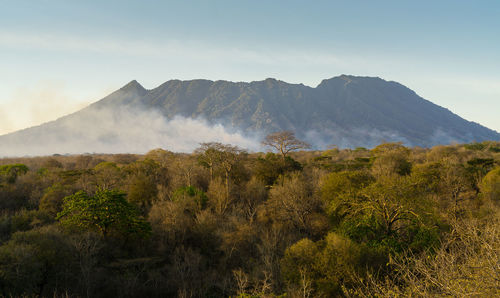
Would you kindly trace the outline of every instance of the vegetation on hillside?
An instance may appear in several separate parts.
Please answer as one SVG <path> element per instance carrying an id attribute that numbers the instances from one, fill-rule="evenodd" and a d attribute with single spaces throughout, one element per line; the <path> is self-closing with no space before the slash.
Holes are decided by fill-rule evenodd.
<path id="1" fill-rule="evenodd" d="M 228 144 L 204 143 L 192 154 L 173 153 L 162 149 L 155 149 L 142 156 L 132 154 L 60 156 L 6 159 L 0 161 L 0 296 L 81 297 L 326 297 L 500 296 L 500 254 L 500 143 L 484 142 L 475 144 L 407 148 L 398 143 L 382 144 L 370 150 L 365 148 L 271 153 L 252 153 Z"/>

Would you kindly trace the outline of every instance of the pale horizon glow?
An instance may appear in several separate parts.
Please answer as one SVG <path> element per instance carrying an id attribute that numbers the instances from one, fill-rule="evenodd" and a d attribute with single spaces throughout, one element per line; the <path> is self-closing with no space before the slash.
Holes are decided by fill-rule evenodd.
<path id="1" fill-rule="evenodd" d="M 95 1 L 75 2 L 50 0 L 28 4 L 6 1 L 0 15 L 0 135 L 54 120 L 100 99 L 134 79 L 150 90 L 171 79 L 201 79 L 239 81 L 263 80 L 270 77 L 291 83 L 301 83 L 315 88 L 322 80 L 343 74 L 378 77 L 403 84 L 427 100 L 444 107 L 466 119 L 500 132 L 500 42 L 496 37 L 500 27 L 500 5 L 494 1 L 480 1 L 481 5 L 459 3 L 455 1 L 407 3 L 386 0 L 382 3 L 321 1 L 313 5 L 300 1 L 278 1 L 271 3 L 255 1 L 223 1 L 179 3 L 175 2 L 107 1 L 103 3 Z"/>

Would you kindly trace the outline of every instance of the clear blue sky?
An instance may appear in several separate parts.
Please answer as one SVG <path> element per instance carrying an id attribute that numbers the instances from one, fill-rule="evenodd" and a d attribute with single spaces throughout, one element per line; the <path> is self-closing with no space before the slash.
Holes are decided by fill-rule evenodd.
<path id="1" fill-rule="evenodd" d="M 404 84 L 428 100 L 445 107 L 467 119 L 500 131 L 500 1 L 256 1 L 123 1 L 53 1 L 49 0 L 27 1 L 0 1 L 0 134 L 56 118 L 97 100 L 135 78 L 147 88 L 153 88 L 169 79 L 190 79 L 197 78 L 249 81 L 273 77 L 286 81 L 316 86 L 322 79 L 344 74 L 376 76 Z"/>

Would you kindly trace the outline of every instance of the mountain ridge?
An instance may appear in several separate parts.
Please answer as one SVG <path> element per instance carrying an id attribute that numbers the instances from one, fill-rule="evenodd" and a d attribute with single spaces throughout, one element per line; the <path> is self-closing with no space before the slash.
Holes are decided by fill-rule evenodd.
<path id="1" fill-rule="evenodd" d="M 20 145 L 22 139 L 43 141 L 43 135 L 50 135 L 52 139 L 69 139 L 75 135 L 86 139 L 85 129 L 94 130 L 103 120 L 99 116 L 117 120 L 121 110 L 127 110 L 127 117 L 133 118 L 144 111 L 154 111 L 154 116 L 147 116 L 147 121 L 165 117 L 166 121 L 179 117 L 190 119 L 201 119 L 211 126 L 222 125 L 229 133 L 240 133 L 244 135 L 262 135 L 281 130 L 294 130 L 297 135 L 319 148 L 333 143 L 343 147 L 372 147 L 384 141 L 401 141 L 407 145 L 426 147 L 454 142 L 460 143 L 500 139 L 500 134 L 477 123 L 463 119 L 449 110 L 419 96 L 416 92 L 397 82 L 375 77 L 342 75 L 323 80 L 315 87 L 298 84 L 292 84 L 272 78 L 249 82 L 214 81 L 205 79 L 183 80 L 169 80 L 153 89 L 147 89 L 134 79 L 102 99 L 77 112 L 39 126 L 0 136 L 0 141 L 7 145 L 14 140 Z M 96 138 L 104 140 L 122 137 L 127 141 L 126 132 L 109 131 Z M 129 143 L 137 142 L 130 138 Z"/>

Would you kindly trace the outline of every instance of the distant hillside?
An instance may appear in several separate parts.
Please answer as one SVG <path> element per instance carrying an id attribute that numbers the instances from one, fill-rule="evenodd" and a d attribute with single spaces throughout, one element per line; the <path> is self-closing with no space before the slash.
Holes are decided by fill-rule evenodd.
<path id="1" fill-rule="evenodd" d="M 202 125 L 192 133 L 185 131 L 183 138 L 194 138 L 191 143 L 197 144 L 196 133 L 204 125 L 210 127 L 208 134 L 222 134 L 222 141 L 254 136 L 259 137 L 271 132 L 282 130 L 293 130 L 300 137 L 319 147 L 333 144 L 343 147 L 371 147 L 385 141 L 403 141 L 406 145 L 431 146 L 456 142 L 461 143 L 488 140 L 500 140 L 500 134 L 476 123 L 467 121 L 446 109 L 421 98 L 413 91 L 398 83 L 372 77 L 359 77 L 343 75 L 322 81 L 316 88 L 269 79 L 247 83 L 243 82 L 196 80 L 185 81 L 171 80 L 152 90 L 146 90 L 138 82 L 133 81 L 101 100 L 78 112 L 45 124 L 6 135 L 0 137 L 0 155 L 13 155 L 34 154 L 31 149 L 38 148 L 46 155 L 49 151 L 40 149 L 56 147 L 57 153 L 98 152 L 123 152 L 148 150 L 137 145 L 164 146 L 174 145 L 175 126 L 186 129 L 186 125 L 161 127 L 165 124 L 171 125 L 170 120 L 185 121 L 192 119 L 202 119 L 195 125 Z"/>

